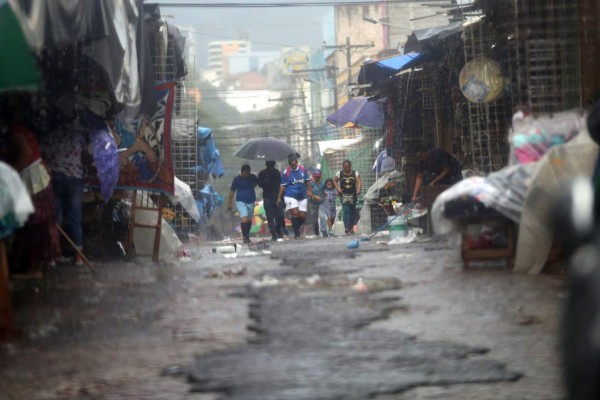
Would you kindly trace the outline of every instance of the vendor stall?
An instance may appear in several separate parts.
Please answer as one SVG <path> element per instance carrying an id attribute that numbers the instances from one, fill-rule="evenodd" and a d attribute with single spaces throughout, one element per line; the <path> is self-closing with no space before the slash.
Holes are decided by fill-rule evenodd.
<path id="1" fill-rule="evenodd" d="M 438 233 L 459 232 L 462 237 L 463 260 L 466 266 L 474 259 L 483 260 L 506 259 L 512 268 L 514 257 L 514 270 L 518 272 L 539 273 L 545 265 L 554 241 L 552 219 L 554 208 L 566 182 L 578 175 L 591 176 L 598 153 L 598 147 L 591 139 L 585 128 L 585 114 L 578 110 L 548 115 L 525 115 L 518 111 L 513 119 L 513 128 L 508 136 L 511 144 L 510 158 L 513 164 L 485 177 L 471 177 L 457 184 L 439 196 L 434 203 L 432 214 L 435 229 Z M 518 240 L 515 233 L 518 229 Z"/>

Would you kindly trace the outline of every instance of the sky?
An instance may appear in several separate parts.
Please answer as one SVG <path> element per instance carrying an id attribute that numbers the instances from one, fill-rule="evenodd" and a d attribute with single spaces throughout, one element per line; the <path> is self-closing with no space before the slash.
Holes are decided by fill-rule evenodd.
<path id="1" fill-rule="evenodd" d="M 166 5 L 174 0 L 147 1 L 158 2 L 161 6 L 161 12 L 167 21 L 181 28 L 192 28 L 195 42 L 197 67 L 202 68 L 206 66 L 206 44 L 211 41 L 218 40 L 238 39 L 245 36 L 251 39 L 253 51 L 279 51 L 284 47 L 305 45 L 317 49 L 321 47 L 323 40 L 323 28 L 322 19 L 325 14 L 331 10 L 331 6 L 312 7 L 258 8 L 222 8 L 170 7 Z M 238 0 L 239 3 L 256 3 L 256 1 Z M 205 3 L 220 3 L 213 0 L 201 0 Z M 176 3 L 187 2 L 180 0 Z"/>

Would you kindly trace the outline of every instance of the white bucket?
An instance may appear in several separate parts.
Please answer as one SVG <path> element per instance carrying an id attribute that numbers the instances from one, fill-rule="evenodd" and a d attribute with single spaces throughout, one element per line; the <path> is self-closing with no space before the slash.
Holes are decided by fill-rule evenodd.
<path id="1" fill-rule="evenodd" d="M 403 214 L 399 216 L 388 216 L 388 222 L 389 234 L 390 240 L 395 238 L 402 237 L 406 237 L 408 234 L 408 229 L 407 218 Z"/>

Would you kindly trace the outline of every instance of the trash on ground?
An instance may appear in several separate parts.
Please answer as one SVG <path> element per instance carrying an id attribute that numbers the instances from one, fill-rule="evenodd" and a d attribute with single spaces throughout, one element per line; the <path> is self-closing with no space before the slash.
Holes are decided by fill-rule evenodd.
<path id="1" fill-rule="evenodd" d="M 422 228 L 411 228 L 406 236 L 397 236 L 387 242 L 388 245 L 403 244 L 410 243 L 416 240 L 417 236 L 422 232 Z"/>
<path id="2" fill-rule="evenodd" d="M 368 291 L 366 284 L 364 283 L 362 278 L 358 278 L 356 282 L 352 287 L 352 289 L 358 292 L 363 293 Z"/>
<path id="3" fill-rule="evenodd" d="M 279 285 L 279 280 L 274 277 L 270 275 L 266 274 L 259 280 L 254 281 L 252 284 L 253 287 L 266 287 Z"/>

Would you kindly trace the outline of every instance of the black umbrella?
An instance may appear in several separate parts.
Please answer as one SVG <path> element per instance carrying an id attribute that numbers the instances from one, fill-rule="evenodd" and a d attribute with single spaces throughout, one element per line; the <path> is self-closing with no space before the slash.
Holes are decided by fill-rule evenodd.
<path id="1" fill-rule="evenodd" d="M 296 150 L 280 139 L 272 138 L 257 138 L 249 141 L 240 147 L 234 154 L 235 156 L 243 159 L 252 160 L 275 161 L 280 161 L 286 159 L 291 154 L 298 154 Z"/>

